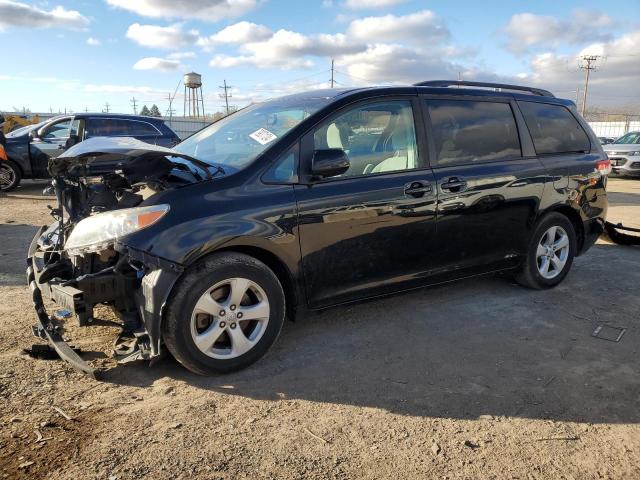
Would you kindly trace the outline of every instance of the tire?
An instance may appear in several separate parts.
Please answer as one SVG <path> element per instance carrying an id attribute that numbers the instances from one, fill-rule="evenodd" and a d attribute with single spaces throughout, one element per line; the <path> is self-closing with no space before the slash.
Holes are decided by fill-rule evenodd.
<path id="1" fill-rule="evenodd" d="M 162 328 L 164 341 L 170 353 L 188 370 L 201 375 L 207 375 L 233 372 L 247 367 L 262 357 L 276 340 L 284 323 L 285 311 L 285 298 L 283 289 L 277 277 L 265 264 L 250 256 L 238 253 L 226 252 L 211 255 L 186 272 L 185 276 L 176 287 L 168 303 L 166 316 Z"/>
<path id="2" fill-rule="evenodd" d="M 17 164 L 10 160 L 5 161 L 0 159 L 0 191 L 7 192 L 12 190 L 16 188 L 20 183 L 22 176 L 20 169 Z"/>
<path id="3" fill-rule="evenodd" d="M 526 257 L 522 267 L 515 277 L 516 281 L 522 285 L 534 289 L 546 289 L 554 287 L 563 281 L 570 269 L 577 250 L 577 241 L 574 226 L 566 216 L 556 212 L 552 212 L 540 219 L 536 225 L 527 249 Z M 552 230 L 555 229 L 553 242 L 550 238 Z M 565 241 L 567 246 L 559 249 L 560 244 L 565 245 Z M 545 256 L 547 269 L 545 275 Z M 560 240 L 566 235 L 566 240 Z"/>

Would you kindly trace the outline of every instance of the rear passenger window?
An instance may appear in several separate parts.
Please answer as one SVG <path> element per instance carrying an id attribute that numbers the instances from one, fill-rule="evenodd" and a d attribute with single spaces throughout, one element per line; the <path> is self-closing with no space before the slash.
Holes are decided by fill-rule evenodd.
<path id="1" fill-rule="evenodd" d="M 533 140 L 535 149 L 538 154 L 551 154 L 577 152 L 588 152 L 591 148 L 590 142 L 584 130 L 569 110 L 565 106 L 533 102 L 520 101 L 519 105 Z"/>
<path id="2" fill-rule="evenodd" d="M 516 122 L 510 105 L 506 103 L 459 100 L 429 100 L 427 104 L 431 120 L 433 140 L 435 144 L 437 165 L 446 165 L 465 164 L 477 162 L 505 160 L 511 158 L 521 157 L 521 150 Z"/>
<path id="3" fill-rule="evenodd" d="M 138 121 L 125 121 L 128 129 L 129 135 L 136 136 L 156 136 L 160 134 L 156 128 L 150 124 Z"/>

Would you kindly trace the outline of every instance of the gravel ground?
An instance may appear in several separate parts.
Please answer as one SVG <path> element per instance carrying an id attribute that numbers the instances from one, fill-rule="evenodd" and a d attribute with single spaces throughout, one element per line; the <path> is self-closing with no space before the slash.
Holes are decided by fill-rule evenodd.
<path id="1" fill-rule="evenodd" d="M 59 360 L 34 360 L 21 352 L 33 342 L 29 329 L 35 320 L 23 274 L 25 250 L 37 225 L 48 223 L 47 200 L 37 195 L 43 184 L 26 183 L 15 195 L 0 197 L 0 409 L 0 478 L 123 479 L 147 477 L 157 479 L 324 478 L 534 478 L 601 479 L 640 478 L 640 361 L 638 356 L 640 257 L 636 248 L 616 246 L 603 240 L 577 261 L 565 282 L 552 291 L 530 291 L 514 285 L 507 277 L 472 280 L 330 311 L 287 325 L 273 350 L 255 366 L 233 375 L 205 378 L 190 374 L 169 357 L 150 367 L 145 362 L 112 367 L 100 383 L 77 373 Z M 610 181 L 611 220 L 639 225 L 640 181 L 614 179 Z M 114 329 L 99 326 L 70 331 L 97 361 L 105 362 Z M 628 328 L 619 344 L 591 337 L 591 332 L 600 323 Z"/>

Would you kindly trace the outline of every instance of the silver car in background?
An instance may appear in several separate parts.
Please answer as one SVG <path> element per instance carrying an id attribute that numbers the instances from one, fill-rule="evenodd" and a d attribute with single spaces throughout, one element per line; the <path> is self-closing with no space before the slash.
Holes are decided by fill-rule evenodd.
<path id="1" fill-rule="evenodd" d="M 611 162 L 613 176 L 614 175 L 634 177 L 640 177 L 640 131 L 636 131 L 627 133 L 610 144 L 602 145 Z"/>

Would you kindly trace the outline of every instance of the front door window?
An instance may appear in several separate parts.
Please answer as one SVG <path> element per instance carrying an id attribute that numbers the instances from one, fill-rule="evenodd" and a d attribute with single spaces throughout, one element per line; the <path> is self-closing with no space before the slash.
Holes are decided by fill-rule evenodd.
<path id="1" fill-rule="evenodd" d="M 341 176 L 346 177 L 407 170 L 419 168 L 415 129 L 411 101 L 400 100 L 377 102 L 355 107 L 324 123 L 314 133 L 314 150 L 339 148 L 344 150 L 350 160 L 350 169 Z"/>

